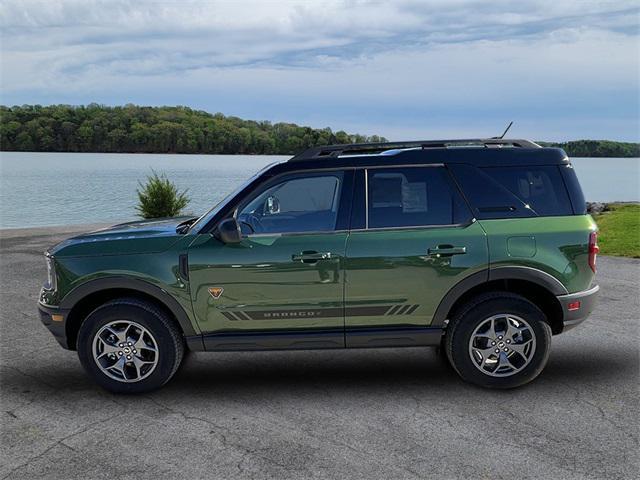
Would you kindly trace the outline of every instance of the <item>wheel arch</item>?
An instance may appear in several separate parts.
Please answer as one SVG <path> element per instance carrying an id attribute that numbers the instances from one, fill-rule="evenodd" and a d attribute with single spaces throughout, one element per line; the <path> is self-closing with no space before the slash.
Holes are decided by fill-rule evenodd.
<path id="1" fill-rule="evenodd" d="M 447 319 L 451 318 L 457 310 L 472 298 L 480 294 L 493 291 L 506 291 L 521 295 L 541 308 L 545 314 L 551 327 L 553 334 L 561 333 L 563 329 L 563 311 L 562 306 L 556 296 L 568 293 L 565 288 L 556 278 L 545 272 L 529 267 L 499 267 L 494 269 L 478 272 L 464 279 L 450 289 L 440 302 L 433 319 L 432 326 L 446 326 Z"/>
<path id="2" fill-rule="evenodd" d="M 60 307 L 69 311 L 65 324 L 65 331 L 69 348 L 75 351 L 78 332 L 83 321 L 94 309 L 110 300 L 122 297 L 131 297 L 150 302 L 165 311 L 176 324 L 185 337 L 200 335 L 194 329 L 189 317 L 179 302 L 163 289 L 146 281 L 125 277 L 108 277 L 89 281 L 73 289 L 61 302 Z"/>

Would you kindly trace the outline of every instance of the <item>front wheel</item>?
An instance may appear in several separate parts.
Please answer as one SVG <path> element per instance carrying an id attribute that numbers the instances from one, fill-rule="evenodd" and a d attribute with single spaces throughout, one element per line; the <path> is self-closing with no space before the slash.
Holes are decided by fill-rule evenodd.
<path id="1" fill-rule="evenodd" d="M 497 292 L 480 295 L 463 307 L 451 320 L 448 326 L 445 341 L 447 357 L 454 368 L 463 379 L 480 386 L 492 388 L 513 388 L 530 382 L 540 374 L 546 364 L 549 355 L 551 340 L 551 330 L 544 314 L 536 305 L 521 296 L 506 292 Z"/>
<path id="2" fill-rule="evenodd" d="M 92 378 L 102 387 L 115 393 L 142 393 L 157 389 L 169 381 L 179 367 L 185 351 L 182 337 L 178 329 L 166 313 L 150 303 L 133 298 L 122 298 L 105 303 L 92 312 L 84 321 L 78 333 L 78 355 L 83 366 Z"/>

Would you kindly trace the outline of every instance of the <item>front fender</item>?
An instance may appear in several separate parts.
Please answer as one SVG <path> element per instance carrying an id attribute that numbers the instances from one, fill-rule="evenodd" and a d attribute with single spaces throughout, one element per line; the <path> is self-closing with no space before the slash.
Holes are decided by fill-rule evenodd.
<path id="1" fill-rule="evenodd" d="M 152 297 L 157 301 L 164 305 L 175 316 L 183 331 L 185 336 L 199 335 L 200 333 L 196 323 L 191 321 L 191 316 L 187 313 L 187 309 L 166 290 L 158 286 L 143 280 L 132 277 L 122 276 L 109 276 L 87 281 L 73 288 L 60 302 L 60 309 L 71 310 L 83 299 L 95 293 L 108 290 L 121 289 L 139 292 Z"/>

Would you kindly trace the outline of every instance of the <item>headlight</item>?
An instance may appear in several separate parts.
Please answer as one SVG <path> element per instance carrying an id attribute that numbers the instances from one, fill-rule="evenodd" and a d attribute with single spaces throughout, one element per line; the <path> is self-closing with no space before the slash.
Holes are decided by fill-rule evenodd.
<path id="1" fill-rule="evenodd" d="M 48 254 L 45 254 L 47 265 L 47 283 L 46 288 L 50 290 L 55 290 L 57 285 L 56 278 L 55 267 L 55 263 L 53 257 Z"/>

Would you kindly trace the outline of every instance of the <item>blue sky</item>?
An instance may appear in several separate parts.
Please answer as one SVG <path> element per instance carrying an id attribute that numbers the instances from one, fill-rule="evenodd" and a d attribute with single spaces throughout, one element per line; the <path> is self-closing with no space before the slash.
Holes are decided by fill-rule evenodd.
<path id="1" fill-rule="evenodd" d="M 1 103 L 7 105 L 30 103 L 179 105 L 253 119 L 291 122 L 367 134 L 383 134 L 392 140 L 497 135 L 511 119 L 515 121 L 511 135 L 546 140 L 593 138 L 639 141 L 640 9 L 635 1 L 574 1 L 522 0 L 517 2 L 452 0 L 446 1 L 233 1 L 129 1 L 61 0 L 55 1 L 5 0 L 0 4 L 1 50 Z"/>

